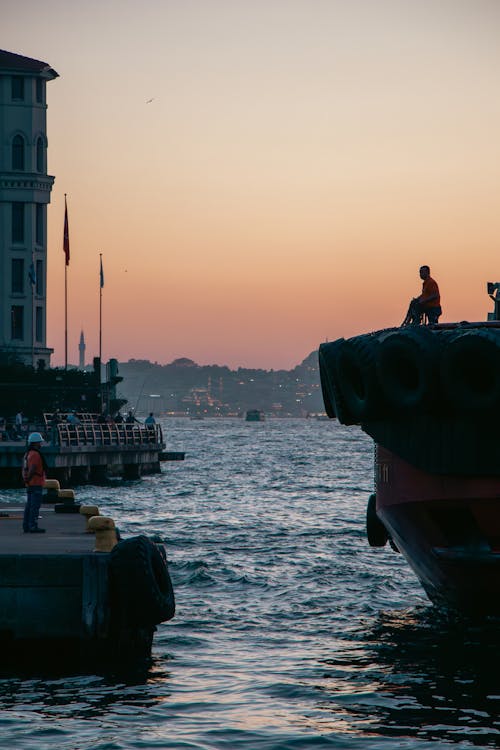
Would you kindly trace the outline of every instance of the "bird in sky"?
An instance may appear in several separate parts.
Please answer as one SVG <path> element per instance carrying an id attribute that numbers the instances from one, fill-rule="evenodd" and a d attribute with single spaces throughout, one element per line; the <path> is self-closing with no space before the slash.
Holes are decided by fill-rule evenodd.
<path id="1" fill-rule="evenodd" d="M 153 98 L 149 99 L 145 102 L 148 103 L 150 103 L 155 99 Z"/>

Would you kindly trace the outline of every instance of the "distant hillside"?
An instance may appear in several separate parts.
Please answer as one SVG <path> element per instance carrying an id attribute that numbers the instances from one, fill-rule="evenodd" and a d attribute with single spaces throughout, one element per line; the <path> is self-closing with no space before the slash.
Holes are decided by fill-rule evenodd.
<path id="1" fill-rule="evenodd" d="M 167 365 L 160 365 L 144 360 L 133 359 L 119 364 L 119 373 L 123 378 L 118 395 L 128 400 L 128 408 L 134 408 L 138 414 L 145 414 L 152 410 L 155 414 L 202 415 L 240 415 L 249 409 L 259 409 L 271 416 L 301 416 L 324 411 L 318 372 L 317 351 L 313 352 L 291 371 L 237 368 L 232 370 L 225 366 L 213 365 L 200 366 L 189 358 L 180 358 Z"/>

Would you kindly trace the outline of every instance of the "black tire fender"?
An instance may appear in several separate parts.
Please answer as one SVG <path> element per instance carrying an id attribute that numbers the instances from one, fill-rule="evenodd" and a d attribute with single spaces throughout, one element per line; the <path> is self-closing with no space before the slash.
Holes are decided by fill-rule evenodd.
<path id="1" fill-rule="evenodd" d="M 332 389 L 326 370 L 326 366 L 324 364 L 321 349 L 318 352 L 318 359 L 321 390 L 326 413 L 329 418 L 336 418 L 337 415 L 333 404 Z"/>
<path id="2" fill-rule="evenodd" d="M 138 626 L 152 626 L 171 619 L 175 613 L 175 600 L 164 549 L 144 535 L 140 535 L 119 542 L 110 553 L 110 586 L 112 609 L 119 611 L 120 617 L 125 619 L 127 624 Z"/>
<path id="3" fill-rule="evenodd" d="M 379 385 L 376 370 L 376 352 L 379 343 L 373 336 L 361 336 L 344 341 L 339 350 L 337 365 L 337 374 L 340 390 L 346 409 L 350 416 L 350 421 L 345 423 L 361 423 L 367 420 L 379 417 L 384 413 L 383 398 Z"/>
<path id="4" fill-rule="evenodd" d="M 319 362 L 320 380 L 324 404 L 327 415 L 331 418 L 337 418 L 342 424 L 351 424 L 347 410 L 340 393 L 338 382 L 337 369 L 337 360 L 340 349 L 344 342 L 343 338 L 335 341 L 321 344 L 319 348 L 318 357 Z"/>
<path id="5" fill-rule="evenodd" d="M 366 519 L 366 527 L 368 542 L 371 547 L 384 547 L 389 539 L 389 536 L 385 527 L 381 520 L 379 518 L 376 511 L 376 496 L 374 493 L 370 495 L 367 506 Z"/>
<path id="6" fill-rule="evenodd" d="M 486 414 L 500 405 L 500 335 L 491 331 L 477 331 L 467 331 L 454 337 L 445 347 L 441 359 L 441 377 L 443 392 L 455 410 Z"/>
<path id="7" fill-rule="evenodd" d="M 381 388 L 388 403 L 395 409 L 409 411 L 422 409 L 433 403 L 436 396 L 439 379 L 438 367 L 439 351 L 435 334 L 423 327 L 418 328 L 407 328 L 391 334 L 381 341 L 377 354 L 377 370 Z"/>

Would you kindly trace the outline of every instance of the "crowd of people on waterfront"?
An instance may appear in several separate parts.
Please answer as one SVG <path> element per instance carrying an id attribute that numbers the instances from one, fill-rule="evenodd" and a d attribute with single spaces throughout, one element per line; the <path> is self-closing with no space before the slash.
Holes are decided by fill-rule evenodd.
<path id="1" fill-rule="evenodd" d="M 136 424 L 151 427 L 155 425 L 156 421 L 151 411 L 142 423 L 135 415 L 132 409 L 124 416 L 120 411 L 113 415 L 105 411 L 96 416 L 79 413 L 75 410 L 64 412 L 58 409 L 51 416 L 47 424 L 48 431 L 50 435 L 50 442 L 56 445 L 59 425 L 64 424 L 76 426 L 91 422 L 99 424 L 117 425 L 124 424 L 132 425 Z M 20 409 L 13 418 L 0 416 L 0 442 L 26 442 L 29 432 L 35 421 L 25 416 Z"/>
<path id="2" fill-rule="evenodd" d="M 25 425 L 26 420 L 22 411 L 18 411 L 14 417 L 6 418 L 0 415 L 0 441 L 13 441 L 25 440 L 27 435 L 27 425 Z"/>

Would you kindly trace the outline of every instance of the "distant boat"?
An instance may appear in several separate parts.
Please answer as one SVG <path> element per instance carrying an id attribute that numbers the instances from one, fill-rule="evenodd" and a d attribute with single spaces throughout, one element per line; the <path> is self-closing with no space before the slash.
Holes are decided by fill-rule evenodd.
<path id="1" fill-rule="evenodd" d="M 256 409 L 246 411 L 245 420 L 250 422 L 265 421 L 265 416 L 264 412 Z"/>

